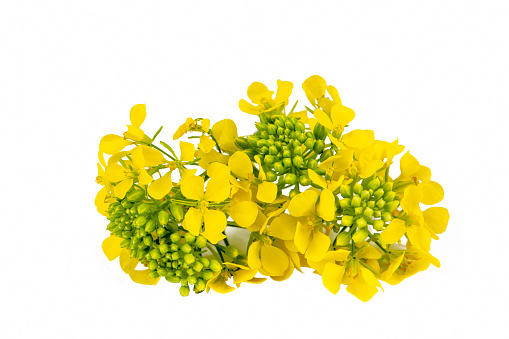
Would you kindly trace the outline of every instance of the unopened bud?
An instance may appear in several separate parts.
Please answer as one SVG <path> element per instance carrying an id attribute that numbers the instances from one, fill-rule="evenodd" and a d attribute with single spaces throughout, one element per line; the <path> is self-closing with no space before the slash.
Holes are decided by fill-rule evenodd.
<path id="1" fill-rule="evenodd" d="M 348 215 L 344 215 L 341 220 L 341 225 L 344 226 L 351 226 L 353 223 L 353 216 Z"/>
<path id="2" fill-rule="evenodd" d="M 381 218 L 382 216 L 382 220 L 385 220 L 383 221 L 388 222 L 392 220 L 392 215 L 390 213 L 386 212 L 383 212 Z"/>
<path id="3" fill-rule="evenodd" d="M 355 243 L 360 243 L 362 242 L 368 237 L 369 233 L 368 229 L 365 227 L 358 230 L 353 234 L 352 239 Z"/>
<path id="4" fill-rule="evenodd" d="M 356 207 L 360 207 L 362 202 L 361 198 L 358 196 L 354 196 L 351 201 L 351 206 L 355 208 Z"/>
<path id="5" fill-rule="evenodd" d="M 374 212 L 372 208 L 368 207 L 367 206 L 364 210 L 363 215 L 367 218 L 371 218 L 373 214 L 373 212 Z"/>
<path id="6" fill-rule="evenodd" d="M 351 200 L 353 199 L 347 198 L 345 199 L 340 200 L 340 202 L 339 202 L 342 209 L 346 209 L 351 207 Z"/>
<path id="7" fill-rule="evenodd" d="M 234 246 L 230 245 L 226 247 L 225 251 L 226 255 L 227 255 L 232 258 L 236 258 L 239 254 L 239 250 Z"/>
<path id="8" fill-rule="evenodd" d="M 367 188 L 372 190 L 375 191 L 380 187 L 381 183 L 379 179 L 377 178 L 375 178 L 368 183 Z"/>
<path id="9" fill-rule="evenodd" d="M 389 191 L 391 192 L 386 193 L 383 198 L 385 202 L 392 202 L 396 196 L 396 193 L 393 191 Z"/>
<path id="10" fill-rule="evenodd" d="M 385 192 L 393 191 L 392 190 L 393 186 L 393 182 L 386 182 L 382 187 Z"/>
<path id="11" fill-rule="evenodd" d="M 354 193 L 360 195 L 363 190 L 363 188 L 361 184 L 358 183 L 354 185 L 353 191 Z"/>
<path id="12" fill-rule="evenodd" d="M 353 194 L 352 187 L 348 185 L 341 185 L 340 188 L 340 193 L 343 198 L 352 198 L 352 192 Z"/>
<path id="13" fill-rule="evenodd" d="M 367 223 L 365 219 L 361 217 L 356 220 L 356 226 L 359 228 L 366 227 L 367 225 Z"/>
<path id="14" fill-rule="evenodd" d="M 360 195 L 361 199 L 364 200 L 368 200 L 371 196 L 372 195 L 368 192 L 370 191 L 364 190 L 363 190 Z"/>
<path id="15" fill-rule="evenodd" d="M 397 201 L 392 201 L 385 204 L 384 209 L 387 212 L 392 213 L 399 205 L 399 201 L 395 200 Z"/>
<path id="16" fill-rule="evenodd" d="M 213 260 L 210 260 L 209 268 L 214 272 L 220 272 L 222 268 L 221 264 L 215 259 L 211 259 Z"/>
<path id="17" fill-rule="evenodd" d="M 146 213 L 150 210 L 150 206 L 149 205 L 145 203 L 142 203 L 137 206 L 137 210 L 138 214 L 142 214 Z"/>
<path id="18" fill-rule="evenodd" d="M 384 221 L 382 220 L 375 220 L 373 224 L 373 228 L 378 231 L 382 231 L 385 225 Z"/>
<path id="19" fill-rule="evenodd" d="M 379 199 L 376 203 L 376 207 L 379 207 L 377 208 L 382 209 L 384 207 L 385 203 L 386 202 L 382 199 Z"/>
<path id="20" fill-rule="evenodd" d="M 343 232 L 338 235 L 336 239 L 336 246 L 345 246 L 349 244 L 351 240 L 351 237 L 349 233 Z"/>
<path id="21" fill-rule="evenodd" d="M 131 202 L 136 202 L 140 201 L 145 197 L 145 193 L 143 190 L 137 189 L 132 191 L 127 194 L 127 200 Z"/>
<path id="22" fill-rule="evenodd" d="M 190 291 L 190 290 L 189 286 L 185 285 L 182 285 L 179 290 L 179 291 L 181 295 L 181 296 L 186 297 L 189 295 Z"/>

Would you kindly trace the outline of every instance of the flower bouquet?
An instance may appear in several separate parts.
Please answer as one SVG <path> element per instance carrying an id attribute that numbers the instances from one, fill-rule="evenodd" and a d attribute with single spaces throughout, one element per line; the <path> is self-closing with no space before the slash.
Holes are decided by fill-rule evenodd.
<path id="1" fill-rule="evenodd" d="M 397 140 L 390 142 L 376 140 L 372 130 L 347 130 L 355 115 L 353 110 L 343 105 L 337 90 L 316 74 L 301 84 L 310 105 L 299 111 L 296 103 L 289 109 L 289 99 L 293 89 L 292 82 L 278 80 L 276 94 L 261 83 L 255 81 L 247 90 L 248 101 L 240 99 L 239 110 L 259 117 L 252 135 L 238 136 L 235 122 L 226 118 L 212 125 L 207 118 L 189 118 L 174 132 L 173 141 L 187 136 L 189 141 L 179 141 L 178 151 L 164 141 L 156 141 L 162 127 L 151 138 L 140 128 L 146 117 L 146 105 L 135 105 L 130 112 L 130 124 L 123 136 L 108 134 L 100 140 L 97 183 L 103 186 L 94 200 L 98 212 L 107 217 L 109 235 L 101 245 L 109 261 L 118 258 L 121 267 L 136 283 L 155 285 L 162 277 L 169 282 L 179 284 L 181 296 L 212 290 L 221 293 L 232 292 L 243 283 L 261 283 L 268 278 L 281 282 L 306 267 L 321 276 L 323 285 L 335 295 L 344 284 L 347 291 L 363 301 L 369 301 L 382 286 L 381 281 L 393 285 L 433 265 L 439 268 L 440 262 L 429 253 L 431 240 L 446 229 L 449 218 L 448 210 L 440 206 L 421 209 L 421 205 L 435 205 L 443 199 L 444 192 L 440 184 L 431 180 L 431 171 L 407 151 L 399 161 L 399 175 L 393 178 L 389 173 L 394 158 L 405 149 Z M 228 240 L 226 228 L 246 229 L 245 247 L 233 246 Z"/>

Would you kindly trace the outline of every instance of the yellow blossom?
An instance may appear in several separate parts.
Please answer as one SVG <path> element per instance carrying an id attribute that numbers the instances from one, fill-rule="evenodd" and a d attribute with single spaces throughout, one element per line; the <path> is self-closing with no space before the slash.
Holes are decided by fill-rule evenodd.
<path id="1" fill-rule="evenodd" d="M 282 106 L 284 107 L 288 104 L 288 100 L 292 92 L 293 86 L 292 82 L 278 80 L 277 83 L 278 89 L 275 98 L 273 98 L 274 91 L 269 91 L 264 84 L 257 82 L 252 83 L 248 88 L 247 93 L 249 98 L 253 104 L 249 103 L 242 98 L 239 102 L 239 107 L 242 111 L 250 114 L 257 115 L 263 112 L 269 112 L 278 109 Z"/>

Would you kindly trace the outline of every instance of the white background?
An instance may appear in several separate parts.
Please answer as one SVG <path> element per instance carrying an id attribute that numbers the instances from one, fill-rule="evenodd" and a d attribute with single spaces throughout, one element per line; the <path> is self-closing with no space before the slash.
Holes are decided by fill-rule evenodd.
<path id="1" fill-rule="evenodd" d="M 305 337 L 434 338 L 467 337 L 507 338 L 507 270 L 508 142 L 508 5 L 506 1 L 213 1 L 3 1 L 0 6 L 0 60 L 1 211 L 0 338 L 111 338 L 190 337 L 281 338 Z M 434 179 L 442 184 L 447 195 L 440 205 L 449 208 L 451 219 L 447 231 L 432 246 L 432 253 L 441 260 L 442 268 L 430 268 L 396 286 L 386 285 L 368 304 L 359 301 L 343 289 L 334 297 L 322 286 L 320 277 L 308 271 L 281 283 L 269 281 L 261 285 L 245 285 L 229 295 L 210 293 L 181 298 L 177 286 L 163 281 L 154 287 L 135 284 L 121 271 L 117 261 L 109 262 L 101 251 L 107 221 L 95 211 L 94 198 L 100 186 L 95 183 L 98 142 L 107 133 L 123 133 L 132 105 L 146 103 L 149 116 L 142 128 L 150 135 L 164 124 L 161 139 L 169 141 L 176 127 L 188 116 L 210 118 L 213 122 L 227 117 L 236 121 L 241 134 L 252 133 L 255 119 L 239 111 L 238 100 L 245 97 L 250 82 L 260 81 L 275 89 L 277 79 L 295 82 L 293 99 L 305 103 L 301 82 L 316 73 L 338 88 L 344 104 L 354 109 L 357 115 L 350 127 L 375 130 L 377 138 L 391 141 L 397 138 L 425 165 L 431 167 Z"/>

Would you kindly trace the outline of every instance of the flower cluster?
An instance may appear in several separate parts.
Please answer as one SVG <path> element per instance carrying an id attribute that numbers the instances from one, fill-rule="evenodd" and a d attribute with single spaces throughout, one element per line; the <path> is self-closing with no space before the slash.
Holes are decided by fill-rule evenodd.
<path id="1" fill-rule="evenodd" d="M 227 118 L 211 125 L 209 119 L 189 118 L 172 134 L 175 141 L 185 136 L 198 142 L 179 141 L 179 156 L 168 143 L 155 141 L 162 127 L 151 138 L 140 128 L 146 117 L 146 105 L 136 105 L 130 111 L 130 122 L 123 136 L 110 134 L 100 140 L 97 183 L 103 186 L 95 198 L 96 209 L 110 221 L 107 228 L 111 235 L 104 240 L 102 248 L 109 260 L 119 259 L 120 266 L 134 281 L 143 284 L 155 284 L 163 277 L 170 282 L 180 284 L 180 295 L 187 296 L 192 286 L 195 293 L 212 290 L 221 293 L 231 292 L 244 283 L 261 283 L 269 277 L 278 282 L 287 279 L 297 270 L 308 267 L 322 277 L 323 286 L 335 295 L 344 284 L 347 291 L 363 301 L 369 301 L 382 286 L 380 281 L 394 285 L 432 265 L 439 267 L 439 261 L 429 253 L 431 241 L 445 231 L 449 218 L 447 209 L 440 207 L 421 208 L 439 203 L 445 195 L 441 185 L 431 179 L 431 171 L 407 151 L 401 156 L 399 164 L 400 175 L 393 178 L 389 173 L 394 158 L 405 149 L 397 140 L 390 142 L 376 140 L 372 130 L 345 130 L 355 117 L 354 111 L 343 105 L 336 88 L 326 84 L 324 78 L 314 75 L 301 85 L 311 106 L 296 112 L 297 101 L 288 111 L 289 98 L 293 89 L 293 83 L 279 80 L 276 94 L 259 81 L 250 85 L 247 92 L 250 101 L 240 100 L 239 109 L 258 118 L 255 134 L 239 137 L 235 123 Z M 229 245 L 226 228 L 240 228 L 249 231 L 245 249 Z"/>

